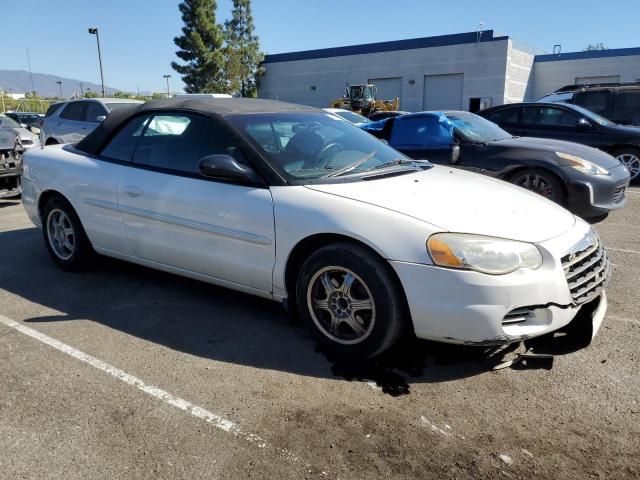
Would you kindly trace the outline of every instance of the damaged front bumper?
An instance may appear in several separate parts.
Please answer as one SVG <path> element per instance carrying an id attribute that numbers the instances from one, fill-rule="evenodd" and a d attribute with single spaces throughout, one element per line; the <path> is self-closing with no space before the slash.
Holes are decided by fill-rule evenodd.
<path id="1" fill-rule="evenodd" d="M 18 196 L 22 193 L 21 186 L 21 163 L 20 159 L 15 157 L 11 151 L 0 152 L 0 198 L 9 198 Z"/>
<path id="2" fill-rule="evenodd" d="M 563 329 L 574 319 L 583 308 L 593 314 L 592 328 L 595 335 L 606 313 L 607 303 L 604 291 L 610 275 L 610 266 L 603 249 L 586 245 L 585 241 L 599 242 L 586 222 L 579 221 L 569 232 L 538 245 L 543 257 L 543 264 L 538 270 L 520 269 L 507 275 L 489 275 L 473 271 L 449 269 L 428 265 L 394 261 L 390 262 L 400 279 L 404 288 L 416 336 L 424 339 L 472 345 L 493 345 L 517 342 Z"/>

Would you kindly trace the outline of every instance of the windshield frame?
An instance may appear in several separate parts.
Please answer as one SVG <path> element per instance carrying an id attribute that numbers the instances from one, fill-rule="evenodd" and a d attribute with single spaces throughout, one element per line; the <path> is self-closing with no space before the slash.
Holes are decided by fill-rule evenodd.
<path id="1" fill-rule="evenodd" d="M 375 169 L 376 165 L 361 170 L 353 171 L 336 176 L 298 177 L 290 174 L 281 166 L 276 163 L 244 127 L 246 117 L 301 114 L 301 112 L 286 112 L 237 113 L 224 115 L 225 122 L 233 132 L 242 138 L 269 171 L 273 172 L 284 185 L 297 186 L 316 184 L 328 184 L 347 183 L 364 180 L 369 176 L 379 177 L 388 174 L 396 174 L 417 172 L 422 171 L 433 165 L 423 161 L 419 167 L 408 157 L 371 135 L 373 141 L 380 142 L 379 147 L 390 152 L 394 160 L 404 160 L 400 163 L 384 162 L 390 164 L 383 168 Z M 339 116 L 337 121 L 343 122 L 350 128 L 368 135 L 370 134 Z M 304 115 L 315 115 L 336 116 L 336 114 L 321 110 L 317 112 L 305 112 Z"/>

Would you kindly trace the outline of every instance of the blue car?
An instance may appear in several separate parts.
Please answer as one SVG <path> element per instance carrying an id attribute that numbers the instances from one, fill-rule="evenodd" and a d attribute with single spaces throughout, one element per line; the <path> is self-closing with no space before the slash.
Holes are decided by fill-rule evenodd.
<path id="1" fill-rule="evenodd" d="M 620 161 L 605 152 L 589 147 L 569 142 L 548 139 L 515 137 L 488 120 L 469 112 L 457 111 L 423 112 L 404 115 L 367 124 L 359 127 L 384 140 L 410 158 L 424 160 L 477 172 L 508 181 L 544 196 L 566 207 L 574 213 L 585 218 L 605 217 L 610 211 L 623 207 L 626 201 L 625 192 L 630 180 L 629 171 Z"/>

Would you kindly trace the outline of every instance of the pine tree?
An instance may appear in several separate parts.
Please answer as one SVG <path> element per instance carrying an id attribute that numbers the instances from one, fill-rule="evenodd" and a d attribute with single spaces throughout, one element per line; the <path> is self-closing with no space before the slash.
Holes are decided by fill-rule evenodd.
<path id="1" fill-rule="evenodd" d="M 225 79 L 223 46 L 224 38 L 222 29 L 216 22 L 216 0 L 184 0 L 179 6 L 184 24 L 181 36 L 174 38 L 174 42 L 179 49 L 175 54 L 187 64 L 182 65 L 172 61 L 172 68 L 182 75 L 186 93 L 216 93 L 228 91 L 228 83 Z"/>
<path id="2" fill-rule="evenodd" d="M 230 90 L 234 92 L 239 92 L 242 97 L 257 97 L 257 76 L 262 74 L 264 70 L 260 66 L 264 55 L 260 52 L 259 39 L 254 33 L 255 28 L 251 11 L 251 0 L 233 0 L 232 18 L 225 22 L 224 34 L 226 43 L 225 52 L 226 74 Z"/>

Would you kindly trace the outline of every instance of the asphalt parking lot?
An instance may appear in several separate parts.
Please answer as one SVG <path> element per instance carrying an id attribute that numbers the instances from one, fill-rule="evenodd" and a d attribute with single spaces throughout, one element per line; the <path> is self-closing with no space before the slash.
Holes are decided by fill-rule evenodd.
<path id="1" fill-rule="evenodd" d="M 364 366 L 337 364 L 316 350 L 304 328 L 288 320 L 278 304 L 106 258 L 90 272 L 77 274 L 61 272 L 48 257 L 39 231 L 30 224 L 19 202 L 0 200 L 0 449 L 0 478 L 338 478 L 342 479 L 379 478 L 640 478 L 640 187 L 629 191 L 627 207 L 596 226 L 616 268 L 609 290 L 609 311 L 599 335 L 589 347 L 576 350 L 556 339 L 545 339 L 535 348 L 556 354 L 552 364 L 540 361 L 492 372 L 487 350 L 410 341 L 383 361 Z"/>

